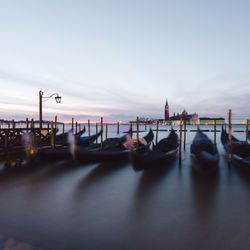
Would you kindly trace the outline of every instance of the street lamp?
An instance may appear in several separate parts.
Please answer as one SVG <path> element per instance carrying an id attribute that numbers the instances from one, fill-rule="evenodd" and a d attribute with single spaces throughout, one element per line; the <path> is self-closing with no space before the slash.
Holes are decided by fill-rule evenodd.
<path id="1" fill-rule="evenodd" d="M 45 97 L 42 95 L 44 94 L 40 89 L 39 94 L 39 115 L 40 129 L 42 129 L 42 102 L 47 101 L 52 97 L 55 96 L 55 99 L 56 103 L 61 103 L 61 95 L 60 97 L 58 93 L 55 93 L 49 96 Z M 43 100 L 44 99 L 46 100 Z"/>

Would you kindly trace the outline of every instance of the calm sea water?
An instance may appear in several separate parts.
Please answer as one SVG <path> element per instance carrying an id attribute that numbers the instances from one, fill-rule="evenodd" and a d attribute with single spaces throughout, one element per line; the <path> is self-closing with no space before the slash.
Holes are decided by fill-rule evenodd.
<path id="1" fill-rule="evenodd" d="M 220 142 L 220 132 L 217 133 L 217 143 L 220 154 L 219 170 L 217 174 L 209 177 L 197 175 L 192 169 L 190 157 L 190 144 L 195 134 L 194 132 L 188 132 L 186 149 L 183 153 L 182 167 L 178 167 L 178 159 L 167 167 L 161 167 L 153 166 L 151 170 L 136 173 L 128 162 L 121 162 L 113 164 L 98 164 L 84 165 L 66 162 L 60 162 L 44 166 L 36 166 L 8 171 L 1 171 L 0 176 L 0 232 L 19 241 L 27 242 L 33 246 L 45 249 L 250 249 L 250 233 L 250 174 L 239 172 L 236 167 L 229 168 L 225 156 L 225 152 Z M 116 136 L 116 126 L 109 126 L 109 137 Z M 244 139 L 246 134 L 234 132 L 235 136 L 240 139 Z M 165 137 L 169 132 L 159 132 L 159 139 Z M 234 126 L 233 130 L 245 130 L 242 126 Z M 212 127 L 202 125 L 202 129 L 214 129 Z M 123 126 L 119 131 L 126 131 L 128 127 Z M 209 137 L 213 139 L 213 133 L 208 132 Z M 188 130 L 197 128 L 188 125 Z M 94 125 L 90 131 L 95 132 Z"/>

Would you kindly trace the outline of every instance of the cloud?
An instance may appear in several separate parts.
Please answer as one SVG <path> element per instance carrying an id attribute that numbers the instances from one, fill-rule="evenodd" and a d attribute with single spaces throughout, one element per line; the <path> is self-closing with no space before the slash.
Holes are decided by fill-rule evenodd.
<path id="1" fill-rule="evenodd" d="M 233 108 L 233 114 L 236 115 L 244 114 L 244 117 L 249 116 L 249 82 L 245 79 L 238 83 L 236 77 L 229 80 L 228 77 L 223 78 L 222 76 L 216 77 L 203 81 L 203 85 L 193 84 L 181 84 L 174 87 L 175 83 L 171 84 L 171 92 L 169 85 L 164 90 L 162 85 L 153 87 L 151 86 L 147 91 L 142 88 L 133 88 L 130 83 L 123 80 L 118 81 L 116 85 L 112 81 L 112 85 L 98 83 L 88 84 L 68 79 L 58 80 L 48 79 L 41 77 L 16 73 L 10 73 L 0 69 L 0 81 L 7 84 L 9 88 L 0 94 L 1 102 L 0 110 L 3 117 L 7 119 L 10 117 L 13 118 L 15 111 L 17 116 L 29 116 L 38 117 L 38 93 L 32 96 L 32 91 L 37 91 L 37 85 L 47 92 L 57 90 L 62 97 L 62 104 L 56 104 L 53 102 L 47 102 L 43 106 L 43 111 L 44 119 L 52 119 L 56 113 L 63 120 L 71 119 L 72 116 L 80 120 L 92 119 L 97 120 L 102 116 L 109 121 L 116 120 L 134 120 L 137 116 L 141 116 L 157 118 L 163 118 L 164 110 L 165 98 L 169 98 L 170 110 L 171 114 L 174 112 L 182 112 L 184 108 L 190 113 L 196 112 L 201 116 L 223 116 L 227 113 L 229 108 Z M 8 96 L 8 93 L 16 93 L 12 91 L 14 87 L 7 82 L 17 84 L 21 91 L 22 89 L 25 95 L 17 96 Z M 33 99 L 29 99 L 25 94 L 26 91 L 31 95 Z M 226 84 L 228 80 L 230 84 Z"/>

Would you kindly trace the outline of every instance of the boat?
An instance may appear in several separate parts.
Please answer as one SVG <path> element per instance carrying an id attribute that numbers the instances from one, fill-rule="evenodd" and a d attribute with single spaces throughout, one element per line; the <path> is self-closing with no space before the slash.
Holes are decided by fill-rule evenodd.
<path id="1" fill-rule="evenodd" d="M 234 164 L 244 168 L 245 169 L 250 169 L 250 144 L 244 141 L 241 141 L 236 138 L 237 137 L 232 136 L 232 148 L 231 146 L 232 154 L 232 163 L 236 163 Z M 229 139 L 228 134 L 222 127 L 221 137 L 221 141 L 223 145 L 226 152 L 228 152 L 229 148 Z"/>
<path id="2" fill-rule="evenodd" d="M 71 130 L 70 130 L 65 133 L 61 133 L 61 134 L 55 136 L 55 143 L 59 145 L 68 146 L 68 137 L 71 132 Z M 79 137 L 81 137 L 84 132 L 85 134 L 86 128 L 85 130 L 85 125 L 84 128 L 74 135 L 77 141 L 78 141 Z M 45 139 L 44 141 L 39 143 L 39 145 L 49 145 L 51 142 L 51 134 L 46 141 Z"/>
<path id="3" fill-rule="evenodd" d="M 128 149 L 124 147 L 127 134 L 119 139 L 118 138 L 114 144 L 113 140 L 113 145 L 108 144 L 101 149 L 102 148 L 94 148 L 96 149 L 77 146 L 76 149 L 76 153 L 75 151 L 76 159 L 80 161 L 97 162 L 117 161 L 122 160 L 128 160 L 129 158 L 129 153 L 131 150 L 133 151 L 137 150 L 136 148 Z M 148 149 L 154 137 L 154 135 L 151 129 L 148 133 L 143 139 L 146 143 L 146 145 L 140 143 L 138 147 L 138 151 L 142 151 Z"/>
<path id="4" fill-rule="evenodd" d="M 217 145 L 212 142 L 208 137 L 208 136 L 198 129 L 198 130 L 192 142 L 190 150 L 191 150 L 191 156 L 193 160 L 192 165 L 194 169 L 203 174 L 208 174 L 213 172 L 217 170 L 218 168 L 219 159 L 219 155 L 217 147 Z"/>
<path id="5" fill-rule="evenodd" d="M 30 156 L 29 160 L 33 161 L 36 160 L 43 162 L 51 162 L 68 160 L 72 160 L 73 158 L 71 151 L 69 147 L 61 147 L 53 149 L 49 148 L 45 148 L 38 150 L 39 151 L 35 154 Z"/>
<path id="6" fill-rule="evenodd" d="M 52 150 L 51 148 L 43 148 L 39 150 L 34 155 L 30 156 L 30 158 L 38 160 L 50 162 L 64 160 L 71 160 L 74 158 L 73 155 L 73 149 L 72 151 L 70 146 L 66 146 L 62 147 L 56 148 Z M 88 136 L 82 137 L 77 137 L 75 142 L 78 149 L 79 145 L 80 147 L 85 146 L 84 149 L 87 150 L 87 149 L 91 150 L 95 149 L 100 148 L 100 144 L 93 144 L 93 143 L 101 134 L 101 132 L 98 133 L 90 136 L 90 141 L 91 143 L 89 145 L 89 138 Z M 118 138 L 112 138 L 106 139 L 103 143 L 103 147 L 107 147 L 113 144 L 115 143 L 113 142 L 119 143 L 123 143 L 126 139 L 126 135 L 123 136 Z"/>
<path id="7" fill-rule="evenodd" d="M 142 151 L 144 152 L 131 151 L 130 155 L 130 159 L 132 163 L 133 168 L 137 171 L 150 168 L 156 168 L 159 166 L 169 166 L 171 161 L 175 159 L 177 155 L 179 143 L 178 142 L 178 136 L 174 130 L 175 129 L 171 129 L 169 135 L 165 138 L 161 140 L 155 145 L 154 145 L 152 150 Z"/>
<path id="8" fill-rule="evenodd" d="M 87 146 L 91 144 L 101 135 L 101 131 L 96 134 L 89 136 L 91 137 L 87 136 L 80 136 L 79 138 L 79 135 L 76 139 L 76 144 L 82 146 Z"/>

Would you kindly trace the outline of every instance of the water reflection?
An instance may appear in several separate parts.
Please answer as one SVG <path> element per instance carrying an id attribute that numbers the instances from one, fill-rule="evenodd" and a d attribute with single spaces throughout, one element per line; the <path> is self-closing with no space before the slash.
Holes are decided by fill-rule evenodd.
<path id="1" fill-rule="evenodd" d="M 236 175 L 236 178 L 237 176 L 240 180 L 240 184 L 241 183 L 250 190 L 250 172 L 248 168 L 244 167 L 241 166 L 236 164 L 232 164 L 231 166 L 232 170 L 231 168 L 232 175 Z"/>
<path id="2" fill-rule="evenodd" d="M 150 199 L 157 190 L 163 180 L 167 182 L 166 177 L 176 163 L 176 160 L 174 160 L 169 162 L 164 166 L 165 165 L 159 166 L 152 166 L 152 168 L 144 170 L 141 175 L 140 179 L 138 180 L 138 184 L 136 189 L 135 192 L 133 208 L 133 214 L 134 214 L 136 218 L 140 218 L 144 216 L 144 214 L 145 210 L 149 209 L 150 211 L 150 207 L 154 204 L 149 204 Z"/>
<path id="3" fill-rule="evenodd" d="M 216 204 L 216 199 L 218 192 L 218 188 L 220 179 L 220 175 L 219 168 L 213 174 L 207 175 L 202 175 L 198 173 L 192 168 L 191 171 L 191 182 L 193 197 L 194 202 L 193 203 L 194 208 L 196 217 L 200 220 L 209 220 L 212 213 L 215 208 Z"/>
<path id="4" fill-rule="evenodd" d="M 92 170 L 81 180 L 76 184 L 75 193 L 75 198 L 78 199 L 94 184 L 95 184 L 102 179 L 113 174 L 117 171 L 118 171 L 122 168 L 128 165 L 128 162 L 124 161 L 124 162 L 104 163 L 99 164 L 99 165 Z"/>
<path id="5" fill-rule="evenodd" d="M 79 169 L 80 166 L 82 168 L 90 165 L 81 165 L 77 162 L 69 161 L 62 161 L 64 162 L 55 163 L 51 163 L 47 165 L 43 166 L 43 168 L 35 175 L 31 178 L 30 182 L 31 186 L 36 186 L 36 189 L 32 189 L 29 191 L 33 192 L 37 192 L 44 184 L 46 186 L 50 182 L 56 181 L 60 179 L 63 175 L 70 174 L 70 173 Z"/>
<path id="6" fill-rule="evenodd" d="M 189 146 L 195 133 L 187 133 L 187 148 L 183 153 L 182 166 L 178 167 L 178 157 L 171 167 L 154 168 L 140 173 L 134 173 L 131 165 L 126 163 L 102 164 L 87 164 L 66 162 L 43 164 L 34 163 L 20 168 L 13 168 L 0 171 L 0 232 L 7 232 L 14 237 L 48 249 L 181 249 L 197 249 L 201 246 L 205 249 L 249 249 L 249 243 L 250 219 L 249 215 L 250 203 L 249 197 L 250 187 L 250 173 L 240 172 L 234 165 L 228 169 L 226 158 L 221 157 L 219 170 L 217 175 L 207 176 L 198 175 L 191 170 L 190 151 Z M 218 143 L 220 153 L 226 156 L 223 147 Z M 158 137 L 164 137 L 169 133 L 161 132 Z"/>

